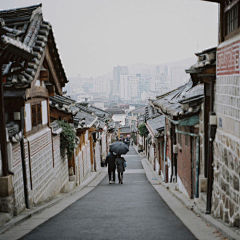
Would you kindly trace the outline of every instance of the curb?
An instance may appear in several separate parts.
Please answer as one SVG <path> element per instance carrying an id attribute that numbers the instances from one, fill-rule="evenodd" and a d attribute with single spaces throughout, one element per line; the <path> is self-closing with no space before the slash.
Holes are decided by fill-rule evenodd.
<path id="1" fill-rule="evenodd" d="M 25 221 L 33 216 L 38 214 L 42 212 L 48 208 L 52 207 L 59 203 L 66 198 L 75 195 L 75 194 L 80 192 L 89 185 L 96 180 L 99 175 L 100 177 L 100 174 L 104 173 L 100 180 L 97 184 L 104 178 L 106 174 L 107 174 L 106 169 L 101 167 L 99 171 L 91 173 L 91 174 L 83 183 L 79 185 L 71 191 L 67 193 L 61 193 L 57 196 L 48 202 L 42 205 L 34 207 L 31 209 L 27 209 L 23 212 L 18 215 L 13 217 L 10 221 L 5 223 L 4 225 L 0 227 L 0 235 L 9 230 L 18 224 L 19 224 Z"/>
<path id="2" fill-rule="evenodd" d="M 200 216 L 205 222 L 211 225 L 217 230 L 224 236 L 228 238 L 230 240 L 236 240 L 240 239 L 240 235 L 235 231 L 224 224 L 218 220 L 214 218 L 209 214 L 204 214 L 194 201 L 194 200 L 189 199 L 186 197 L 180 192 L 170 188 L 168 184 L 162 181 L 161 177 L 155 172 L 152 170 L 152 166 L 150 164 L 148 160 L 147 162 L 146 156 L 141 158 L 142 163 L 144 167 L 144 165 L 147 164 L 149 169 L 154 177 L 154 181 L 150 179 L 150 183 L 153 185 L 156 185 L 156 182 L 161 185 L 165 188 L 177 199 L 185 206 L 190 210 L 194 212 L 195 214 Z M 144 168 L 145 171 L 146 173 L 146 169 Z M 139 153 L 138 154 L 141 156 Z"/>

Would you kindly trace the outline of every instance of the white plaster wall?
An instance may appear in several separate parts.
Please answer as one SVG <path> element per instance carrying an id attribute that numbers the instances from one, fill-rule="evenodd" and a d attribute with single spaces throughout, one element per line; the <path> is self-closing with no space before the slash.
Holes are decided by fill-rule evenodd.
<path id="1" fill-rule="evenodd" d="M 95 149 L 95 153 L 96 167 L 96 171 L 98 171 L 100 169 L 101 165 L 101 159 L 100 152 L 101 154 L 100 147 L 101 147 L 99 143 L 99 141 L 97 141 L 96 144 Z"/>
<path id="2" fill-rule="evenodd" d="M 102 158 L 104 162 L 106 159 L 106 154 L 107 156 L 106 149 L 107 149 L 106 146 L 106 133 L 104 130 L 102 133 Z"/>
<path id="3" fill-rule="evenodd" d="M 78 165 L 78 180 L 80 185 L 83 181 L 84 177 L 84 170 L 83 172 L 84 166 L 83 159 L 83 155 L 82 151 L 80 151 L 77 157 Z"/>
<path id="4" fill-rule="evenodd" d="M 149 154 L 149 161 L 153 167 L 154 161 L 154 149 L 152 145 L 150 145 Z"/>
<path id="5" fill-rule="evenodd" d="M 87 176 L 91 173 L 92 169 L 91 162 L 91 152 L 90 145 L 90 141 L 88 140 L 86 145 L 87 149 Z"/>
<path id="6" fill-rule="evenodd" d="M 181 192 L 189 198 L 190 198 L 190 197 L 187 192 L 182 182 L 180 177 L 179 176 L 178 174 L 177 176 L 177 182 L 180 193 Z"/>
<path id="7" fill-rule="evenodd" d="M 85 145 L 82 149 L 83 157 L 83 179 L 85 179 L 87 174 L 87 149 Z"/>
<path id="8" fill-rule="evenodd" d="M 159 161 L 158 163 L 157 158 L 155 158 L 155 161 L 156 171 L 159 175 L 160 166 Z"/>

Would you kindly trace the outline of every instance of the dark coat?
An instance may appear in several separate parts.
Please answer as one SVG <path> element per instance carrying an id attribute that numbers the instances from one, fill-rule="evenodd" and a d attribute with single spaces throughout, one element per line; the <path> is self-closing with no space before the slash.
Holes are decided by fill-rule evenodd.
<path id="1" fill-rule="evenodd" d="M 115 157 L 112 153 L 109 153 L 106 158 L 106 162 L 105 160 L 106 166 L 108 166 L 108 170 L 113 171 L 115 171 L 116 167 L 115 162 L 116 155 Z"/>
<path id="2" fill-rule="evenodd" d="M 122 157 L 116 157 L 115 162 L 117 167 L 117 171 L 120 172 L 124 172 L 125 168 L 124 170 L 124 165 L 125 159 Z"/>

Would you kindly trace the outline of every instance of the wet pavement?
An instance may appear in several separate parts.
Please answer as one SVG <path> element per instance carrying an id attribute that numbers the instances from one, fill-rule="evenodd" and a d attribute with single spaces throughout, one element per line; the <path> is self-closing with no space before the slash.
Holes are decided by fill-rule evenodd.
<path id="1" fill-rule="evenodd" d="M 125 158 L 127 162 L 127 169 L 124 173 L 123 184 L 109 184 L 107 175 L 103 180 L 96 188 L 61 212 L 33 230 L 33 231 L 21 238 L 26 240 L 35 239 L 185 239 L 196 239 L 192 234 L 172 211 L 163 200 L 149 182 L 143 168 L 139 157 L 134 148 L 131 147 Z"/>

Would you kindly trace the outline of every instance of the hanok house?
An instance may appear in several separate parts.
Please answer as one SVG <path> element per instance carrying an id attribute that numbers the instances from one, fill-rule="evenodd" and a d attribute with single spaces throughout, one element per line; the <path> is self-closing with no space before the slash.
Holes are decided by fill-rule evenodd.
<path id="1" fill-rule="evenodd" d="M 191 78 L 187 83 L 177 89 L 157 97 L 157 100 L 153 101 L 153 105 L 163 114 L 165 115 L 165 138 L 166 140 L 164 148 L 164 156 L 163 175 L 165 182 L 176 182 L 180 191 L 190 198 L 198 197 L 199 171 L 199 160 L 200 156 L 199 151 L 199 120 L 201 111 L 201 107 L 204 97 L 204 88 L 203 84 Z"/>
<path id="2" fill-rule="evenodd" d="M 216 136 L 213 143 L 214 147 L 214 153 L 212 158 L 212 162 L 214 166 L 214 177 L 210 183 L 212 190 L 209 202 L 213 205 L 207 209 L 217 218 L 219 218 L 228 225 L 239 228 L 240 224 L 239 218 L 240 214 L 239 199 L 240 189 L 239 185 L 240 177 L 240 114 L 240 63 L 239 58 L 240 36 L 240 0 L 231 1 L 221 0 L 212 0 L 211 2 L 219 3 L 219 44 L 217 48 L 217 53 L 216 82 L 215 86 L 213 110 L 216 114 L 217 122 Z"/>
<path id="3" fill-rule="evenodd" d="M 152 106 L 148 105 L 146 108 L 146 126 L 148 130 L 148 136 L 147 141 L 149 142 L 145 145 L 147 146 L 146 153 L 148 160 L 152 166 L 154 171 L 155 171 L 160 175 L 161 175 L 163 171 L 164 161 L 164 134 L 165 120 L 165 116 L 155 112 L 155 110 Z"/>
<path id="4" fill-rule="evenodd" d="M 204 102 L 202 107 L 203 111 L 199 123 L 200 152 L 199 171 L 199 187 L 200 196 L 202 201 L 206 202 L 206 212 L 210 214 L 211 202 L 211 198 L 213 175 L 213 168 L 212 164 L 213 160 L 213 141 L 215 137 L 216 125 L 216 117 L 213 111 L 214 101 L 214 88 L 216 76 L 216 48 L 214 47 L 195 54 L 198 58 L 198 62 L 185 71 L 190 74 L 192 79 L 195 79 L 195 81 L 202 81 L 204 85 Z"/>
<path id="5" fill-rule="evenodd" d="M 93 137 L 92 133 L 94 133 L 96 129 L 98 123 L 97 122 L 97 117 L 90 114 L 82 110 L 77 113 L 77 114 L 74 118 L 74 126 L 77 132 L 77 136 L 78 136 L 80 140 L 75 154 L 76 158 L 73 162 L 72 165 L 77 164 L 73 167 L 75 171 L 75 175 L 77 175 L 79 179 L 78 180 L 80 183 L 86 179 L 92 171 L 97 171 L 100 166 L 100 161 L 97 162 L 96 159 L 100 160 L 99 159 L 99 156 L 97 159 L 95 156 L 96 153 L 100 154 L 99 145 L 99 141 L 97 142 L 97 146 L 93 146 Z"/>
<path id="6" fill-rule="evenodd" d="M 54 144 L 55 142 L 59 143 L 61 139 L 60 136 L 61 132 L 57 131 L 56 130 L 61 128 L 60 127 L 57 120 L 62 120 L 66 122 L 66 123 L 73 124 L 74 122 L 74 117 L 80 110 L 79 108 L 75 106 L 75 101 L 65 96 L 61 96 L 61 95 L 56 94 L 53 96 L 49 97 L 50 115 L 50 120 L 52 129 L 57 129 L 54 131 L 52 130 L 53 140 Z M 74 169 L 75 165 L 74 162 L 75 156 L 71 159 L 70 159 L 66 156 L 65 155 L 67 165 L 66 167 L 68 170 L 69 180 L 69 184 L 68 189 L 71 190 L 76 186 L 76 177 L 72 177 L 74 176 Z M 55 158 L 54 154 L 53 157 Z"/>
<path id="7" fill-rule="evenodd" d="M 49 96 L 56 93 L 62 95 L 62 88 L 68 82 L 61 62 L 50 23 L 43 20 L 42 9 L 42 4 L 33 6 L 3 11 L 0 11 L 0 18 L 4 19 L 7 27 L 14 28 L 14 31 L 18 31 L 17 36 L 9 36 L 9 38 L 14 38 L 33 50 L 34 58 L 27 65 L 25 70 L 21 71 L 15 71 L 13 75 L 8 75 L 12 68 L 11 63 L 3 65 L 3 73 L 7 76 L 3 85 L 4 89 L 5 118 L 9 135 L 7 136 L 9 163 L 9 169 L 13 174 L 13 191 L 14 191 L 12 204 L 14 213 L 16 214 L 24 209 L 47 200 L 60 192 L 68 181 L 68 175 L 67 168 L 61 166 L 67 163 L 61 159 L 59 152 L 59 139 L 53 144 L 50 125 L 49 102 Z"/>

